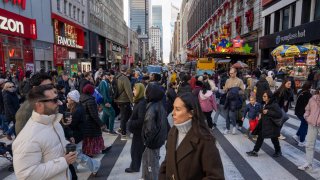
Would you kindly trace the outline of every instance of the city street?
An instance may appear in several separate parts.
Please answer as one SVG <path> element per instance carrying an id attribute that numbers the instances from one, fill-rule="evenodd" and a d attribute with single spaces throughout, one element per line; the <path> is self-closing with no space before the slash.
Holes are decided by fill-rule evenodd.
<path id="1" fill-rule="evenodd" d="M 288 138 L 280 141 L 283 156 L 278 158 L 273 158 L 272 155 L 274 153 L 273 146 L 269 138 L 267 139 L 261 149 L 258 157 L 249 157 L 245 152 L 253 149 L 254 142 L 250 140 L 239 131 L 237 135 L 227 135 L 225 136 L 221 133 L 224 129 L 225 121 L 221 116 L 218 121 L 218 128 L 214 130 L 214 134 L 217 139 L 217 146 L 220 152 L 224 168 L 225 178 L 229 180 L 254 179 L 256 180 L 261 179 L 265 180 L 272 179 L 284 180 L 305 179 L 320 179 L 320 149 L 319 136 L 317 140 L 314 165 L 313 171 L 307 172 L 301 171 L 296 168 L 303 163 L 305 152 L 305 148 L 299 147 L 292 138 L 296 131 L 299 125 L 299 121 L 292 115 L 294 111 L 289 111 L 290 118 L 282 129 L 282 133 Z M 121 141 L 119 136 L 111 136 L 104 133 L 103 135 L 106 145 L 112 144 L 113 146 L 109 153 L 105 155 L 101 155 L 95 159 L 100 159 L 102 165 L 95 179 L 122 180 L 134 180 L 140 178 L 141 173 L 134 173 L 130 174 L 123 171 L 129 166 L 131 160 L 130 155 L 131 139 L 125 141 Z M 0 158 L 0 179 L 9 180 L 17 179 L 13 173 L 8 172 L 7 168 L 10 163 L 3 158 Z M 84 169 L 79 166 L 78 169 L 79 171 L 78 176 L 80 180 L 89 179 L 90 174 L 88 170 Z M 165 154 L 165 149 L 163 145 L 160 153 L 161 157 L 160 162 L 163 161 Z M 3 136 L 0 140 L 9 143 Z M 119 126 L 119 121 L 117 121 L 115 126 Z"/>

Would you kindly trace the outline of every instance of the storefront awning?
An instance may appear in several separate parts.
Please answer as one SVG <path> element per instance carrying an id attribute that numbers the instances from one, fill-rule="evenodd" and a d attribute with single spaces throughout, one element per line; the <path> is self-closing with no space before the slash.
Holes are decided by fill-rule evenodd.
<path id="1" fill-rule="evenodd" d="M 230 59 L 218 59 L 214 61 L 217 63 L 228 63 L 232 60 Z"/>

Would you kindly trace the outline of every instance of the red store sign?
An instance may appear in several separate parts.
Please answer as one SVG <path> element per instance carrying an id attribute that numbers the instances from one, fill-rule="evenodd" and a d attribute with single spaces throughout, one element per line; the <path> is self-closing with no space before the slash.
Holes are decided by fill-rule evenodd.
<path id="1" fill-rule="evenodd" d="M 25 37 L 23 38 L 37 39 L 36 23 L 36 19 L 30 19 L 2 9 L 0 9 L 0 33 L 9 34 L 14 36 Z"/>
<path id="2" fill-rule="evenodd" d="M 20 5 L 23 10 L 27 9 L 26 8 L 26 0 L 3 0 L 5 4 L 6 3 L 10 1 L 11 1 L 13 5 Z"/>
<path id="3" fill-rule="evenodd" d="M 267 5 L 273 1 L 274 0 L 262 0 L 262 7 L 263 7 Z"/>

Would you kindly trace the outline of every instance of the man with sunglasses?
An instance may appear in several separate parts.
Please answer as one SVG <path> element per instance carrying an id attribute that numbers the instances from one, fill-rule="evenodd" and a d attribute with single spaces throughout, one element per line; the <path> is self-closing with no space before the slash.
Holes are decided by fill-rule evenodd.
<path id="1" fill-rule="evenodd" d="M 29 103 L 29 101 L 24 101 L 21 105 L 15 116 L 16 118 L 16 122 L 15 126 L 16 136 L 18 136 L 18 135 L 25 125 L 31 116 L 33 108 Z M 52 77 L 45 73 L 37 73 L 33 75 L 30 80 L 30 84 L 31 88 L 37 86 L 42 85 L 46 85 L 51 84 L 52 86 Z"/>
<path id="2" fill-rule="evenodd" d="M 17 137 L 13 143 L 13 154 L 14 158 L 13 163 L 17 179 L 70 179 L 69 174 L 68 166 L 75 162 L 77 156 L 75 152 L 70 152 L 66 154 L 65 148 L 68 143 L 65 139 L 63 129 L 59 122 L 62 118 L 62 114 L 58 114 L 58 106 L 62 104 L 58 99 L 56 91 L 52 85 L 42 85 L 32 88 L 28 95 L 28 101 L 33 108 L 32 115 L 25 126 Z"/>

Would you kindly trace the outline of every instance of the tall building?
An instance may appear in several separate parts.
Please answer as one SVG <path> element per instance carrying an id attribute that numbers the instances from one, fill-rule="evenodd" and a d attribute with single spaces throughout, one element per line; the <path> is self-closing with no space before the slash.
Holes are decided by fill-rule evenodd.
<path id="1" fill-rule="evenodd" d="M 170 22 L 171 34 L 173 34 L 175 25 L 175 22 L 177 18 L 179 12 L 179 8 L 175 6 L 172 4 L 171 5 L 171 20 Z"/>
<path id="2" fill-rule="evenodd" d="M 130 16 L 130 28 L 135 31 L 139 34 L 148 34 L 149 26 L 150 22 L 149 18 L 150 19 L 149 15 L 151 10 L 150 7 L 150 0 L 130 0 L 129 6 Z"/>
<path id="3" fill-rule="evenodd" d="M 160 57 L 160 59 L 157 58 L 157 60 L 162 60 L 163 54 L 163 35 L 162 18 L 162 6 L 160 5 L 155 5 L 153 6 L 152 7 L 152 26 L 155 27 L 159 27 L 160 29 L 160 51 L 156 50 L 157 51 L 157 55 L 161 56 Z"/>
<path id="4" fill-rule="evenodd" d="M 159 61 L 161 60 L 161 31 L 159 27 L 151 27 L 150 30 L 150 34 L 151 46 L 152 50 L 154 48 L 156 52 L 156 60 Z"/>

